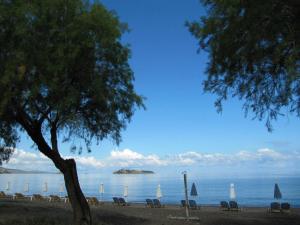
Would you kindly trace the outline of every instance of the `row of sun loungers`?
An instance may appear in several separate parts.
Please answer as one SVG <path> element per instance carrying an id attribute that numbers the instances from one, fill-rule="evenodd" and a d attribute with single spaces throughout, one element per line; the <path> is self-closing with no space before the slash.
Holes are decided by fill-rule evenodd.
<path id="1" fill-rule="evenodd" d="M 221 201 L 220 204 L 220 209 L 224 211 L 240 211 L 241 209 L 240 207 L 239 209 L 238 203 L 235 201 L 229 201 L 229 203 L 226 201 Z"/>
<path id="2" fill-rule="evenodd" d="M 289 203 L 285 202 L 286 203 L 281 203 L 281 204 L 278 202 L 273 202 L 270 204 L 270 208 L 269 211 L 273 213 L 277 213 L 284 212 L 282 213 L 286 212 L 290 212 L 290 208 L 291 208 Z"/>
<path id="3" fill-rule="evenodd" d="M 160 203 L 159 199 L 146 199 L 146 207 L 153 208 L 161 208 L 166 207 Z"/>
<path id="4" fill-rule="evenodd" d="M 123 206 L 129 206 L 130 204 L 126 202 L 124 198 L 120 197 L 120 198 L 117 197 L 113 197 L 113 203 L 114 205 Z"/>
<path id="5" fill-rule="evenodd" d="M 181 200 L 181 207 L 186 207 L 186 205 L 187 205 L 187 207 L 191 209 L 196 209 L 194 210 L 199 209 L 200 209 L 200 206 L 198 206 L 195 200 L 190 200 L 188 201 L 188 205 L 186 203 L 186 201 L 185 200 Z"/>
<path id="6" fill-rule="evenodd" d="M 39 201 L 57 202 L 65 202 L 65 203 L 69 201 L 68 198 L 69 197 L 60 197 L 56 195 L 44 196 L 43 196 L 39 194 L 33 194 L 32 196 L 28 196 L 24 195 L 21 193 L 16 193 L 13 195 L 8 195 L 1 191 L 0 194 L 0 199 L 15 200 L 27 200 L 34 201 L 32 200 Z"/>
<path id="7" fill-rule="evenodd" d="M 58 202 L 62 202 L 66 203 L 69 202 L 68 197 L 60 197 L 56 195 L 51 195 L 46 197 L 39 194 L 34 194 L 31 196 L 26 196 L 20 193 L 16 193 L 13 195 L 8 195 L 1 191 L 0 194 L 0 199 L 15 200 L 22 200 L 39 201 Z M 268 211 L 274 213 L 286 212 L 290 212 L 291 207 L 289 203 L 285 202 L 280 204 L 279 202 L 272 202 Z M 224 211 L 240 211 L 241 209 L 236 201 L 220 201 L 220 209 Z M 161 204 L 160 199 L 146 199 L 146 207 L 153 208 L 162 208 L 165 206 Z M 120 206 L 129 206 L 130 204 L 126 202 L 124 198 L 120 197 L 113 197 L 113 204 Z M 90 205 L 94 205 L 96 206 L 102 204 L 96 197 L 87 197 L 87 200 Z M 188 209 L 200 209 L 195 200 L 188 200 Z M 181 207 L 186 207 L 186 201 L 181 199 Z"/>

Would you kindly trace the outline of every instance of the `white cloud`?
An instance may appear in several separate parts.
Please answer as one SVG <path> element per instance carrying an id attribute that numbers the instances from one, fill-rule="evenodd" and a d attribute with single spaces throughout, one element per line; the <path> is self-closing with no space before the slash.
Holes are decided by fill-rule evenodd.
<path id="1" fill-rule="evenodd" d="M 71 157 L 65 157 L 68 158 L 74 158 L 77 163 L 78 164 L 82 166 L 88 167 L 101 168 L 105 167 L 105 163 L 101 162 L 103 161 L 98 160 L 94 157 L 82 157 L 78 156 L 74 157 L 70 156 Z"/>
<path id="2" fill-rule="evenodd" d="M 100 160 L 93 156 L 80 156 L 76 155 L 72 156 L 66 156 L 63 158 L 73 158 L 77 161 L 78 168 L 82 169 L 89 168 L 100 169 L 106 167 L 126 167 L 161 166 L 190 166 L 195 165 L 204 166 L 241 165 L 263 165 L 267 163 L 282 165 L 292 162 L 292 163 L 299 162 L 300 156 L 300 152 L 297 151 L 293 152 L 280 152 L 267 148 L 262 148 L 255 151 L 240 151 L 236 153 L 206 153 L 195 151 L 189 151 L 179 154 L 170 155 L 163 157 L 153 154 L 145 155 L 129 149 L 111 151 L 109 156 L 101 160 Z M 32 170 L 43 170 L 54 169 L 53 163 L 49 159 L 39 152 L 30 152 L 18 149 L 15 149 L 14 153 L 6 166 L 6 167 L 17 168 Z"/>
<path id="3" fill-rule="evenodd" d="M 3 165 L 10 168 L 15 168 L 29 170 L 38 170 L 40 171 L 55 170 L 55 168 L 52 161 L 46 157 L 46 156 L 39 152 L 34 153 L 19 149 L 15 149 L 13 154 L 7 164 Z M 94 157 L 74 156 L 68 156 L 64 157 L 63 155 L 63 158 L 74 158 L 76 161 L 78 166 L 83 167 L 103 168 L 105 165 L 102 161 L 98 160 Z"/>
<path id="4" fill-rule="evenodd" d="M 135 166 L 152 165 L 156 165 L 160 166 L 167 165 L 166 161 L 159 158 L 159 156 L 153 154 L 149 155 L 143 155 L 137 152 L 127 149 L 121 150 L 123 151 L 115 150 L 111 151 L 110 156 L 107 161 L 109 161 L 111 166 L 120 166 L 124 167 Z"/>

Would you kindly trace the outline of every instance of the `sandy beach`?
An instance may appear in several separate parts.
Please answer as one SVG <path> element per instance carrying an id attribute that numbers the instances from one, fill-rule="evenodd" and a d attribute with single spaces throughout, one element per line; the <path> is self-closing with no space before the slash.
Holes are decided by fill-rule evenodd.
<path id="1" fill-rule="evenodd" d="M 199 220 L 182 220 L 170 219 L 170 217 L 185 217 L 185 209 L 175 205 L 167 205 L 163 208 L 148 208 L 141 204 L 132 204 L 129 206 L 116 206 L 109 202 L 96 206 L 91 206 L 91 210 L 93 219 L 93 224 L 98 225 L 174 225 L 188 224 L 215 225 L 296 225 L 300 224 L 300 208 L 293 208 L 290 213 L 269 213 L 267 208 L 249 207 L 244 208 L 239 212 L 232 212 L 222 211 L 216 206 L 204 206 L 199 210 L 190 210 L 191 217 L 199 217 Z M 20 201 L 0 200 L 0 225 L 38 225 L 49 224 L 53 225 L 64 224 L 72 224 L 72 212 L 69 204 L 59 203 Z"/>

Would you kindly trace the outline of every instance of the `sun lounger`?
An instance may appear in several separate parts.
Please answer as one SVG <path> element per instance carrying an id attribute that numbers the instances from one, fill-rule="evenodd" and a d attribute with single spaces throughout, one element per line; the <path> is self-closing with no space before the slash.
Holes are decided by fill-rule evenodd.
<path id="1" fill-rule="evenodd" d="M 181 200 L 181 207 L 186 207 L 186 200 Z M 188 206 L 189 208 L 189 205 Z"/>
<path id="2" fill-rule="evenodd" d="M 200 209 L 200 206 L 198 206 L 195 200 L 189 200 L 189 207 L 190 209 L 194 209 L 197 210 L 195 209 Z"/>
<path id="3" fill-rule="evenodd" d="M 43 195 L 37 194 L 33 194 L 32 196 L 32 200 L 41 201 L 49 201 L 50 199 L 51 198 L 45 197 L 41 196 Z"/>
<path id="4" fill-rule="evenodd" d="M 229 202 L 230 210 L 233 211 L 240 211 L 240 207 L 239 209 L 238 205 L 236 201 L 231 201 Z"/>
<path id="5" fill-rule="evenodd" d="M 281 203 L 281 212 L 290 212 L 290 208 L 291 208 L 289 203 L 285 202 L 286 203 Z"/>
<path id="6" fill-rule="evenodd" d="M 13 199 L 13 196 L 11 195 L 6 195 L 2 190 L 0 193 L 0 199 L 4 199 L 8 200 L 9 199 Z"/>
<path id="7" fill-rule="evenodd" d="M 90 205 L 99 205 L 100 203 L 96 197 L 87 197 L 87 200 Z"/>
<path id="8" fill-rule="evenodd" d="M 59 202 L 63 201 L 63 199 L 56 195 L 50 195 L 49 197 L 49 201 L 52 202 Z"/>
<path id="9" fill-rule="evenodd" d="M 227 201 L 221 201 L 220 204 L 220 209 L 224 211 L 229 211 L 230 209 L 230 207 Z"/>
<path id="10" fill-rule="evenodd" d="M 15 193 L 13 198 L 17 200 L 29 200 L 32 198 L 29 196 L 24 196 L 23 194 L 19 193 Z"/>
<path id="11" fill-rule="evenodd" d="M 153 199 L 153 203 L 155 208 L 161 208 L 165 206 L 161 204 L 159 199 Z"/>
<path id="12" fill-rule="evenodd" d="M 113 204 L 118 205 L 120 205 L 119 198 L 115 197 L 113 197 Z"/>
<path id="13" fill-rule="evenodd" d="M 280 213 L 281 211 L 280 203 L 276 202 L 272 202 L 270 205 L 270 207 L 269 211 L 272 213 Z"/>
<path id="14" fill-rule="evenodd" d="M 129 206 L 130 204 L 126 202 L 124 198 L 119 198 L 119 205 L 124 206 Z"/>
<path id="15" fill-rule="evenodd" d="M 146 199 L 146 207 L 154 208 L 154 205 L 152 200 L 150 199 Z"/>

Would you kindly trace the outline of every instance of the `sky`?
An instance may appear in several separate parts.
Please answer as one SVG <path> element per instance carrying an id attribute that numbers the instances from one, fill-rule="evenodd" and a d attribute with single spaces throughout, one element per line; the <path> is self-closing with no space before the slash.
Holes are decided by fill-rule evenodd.
<path id="1" fill-rule="evenodd" d="M 221 174 L 225 167 L 230 172 L 233 168 L 246 174 L 252 173 L 285 174 L 300 174 L 300 170 L 296 166 L 300 159 L 299 127 L 300 120 L 293 115 L 282 117 L 273 122 L 274 132 L 268 132 L 264 121 L 252 120 L 251 115 L 246 118 L 242 109 L 242 102 L 235 99 L 230 99 L 224 103 L 223 113 L 219 114 L 214 106 L 215 95 L 204 93 L 202 83 L 206 76 L 205 70 L 208 60 L 207 53 L 201 51 L 197 53 L 197 41 L 188 31 L 185 22 L 196 20 L 201 16 L 205 14 L 205 10 L 198 0 L 153 0 L 149 1 L 141 0 L 103 0 L 102 2 L 108 9 L 116 12 L 122 22 L 129 24 L 130 32 L 123 35 L 122 42 L 130 45 L 132 53 L 130 63 L 135 75 L 135 88 L 137 92 L 145 97 L 146 110 L 137 110 L 127 128 L 122 133 L 122 141 L 118 147 L 110 140 L 104 140 L 99 146 L 93 145 L 91 154 L 84 152 L 80 155 L 70 153 L 68 145 L 60 145 L 62 155 L 66 157 L 75 157 L 78 163 L 78 167 L 83 170 L 97 170 L 103 171 L 119 167 L 134 168 L 151 168 L 155 170 L 175 171 L 209 168 L 212 175 Z M 6 166 L 9 167 L 29 169 L 35 165 L 31 162 L 35 160 L 44 168 L 50 168 L 51 164 L 32 146 L 32 142 L 23 134 L 14 156 Z"/>

